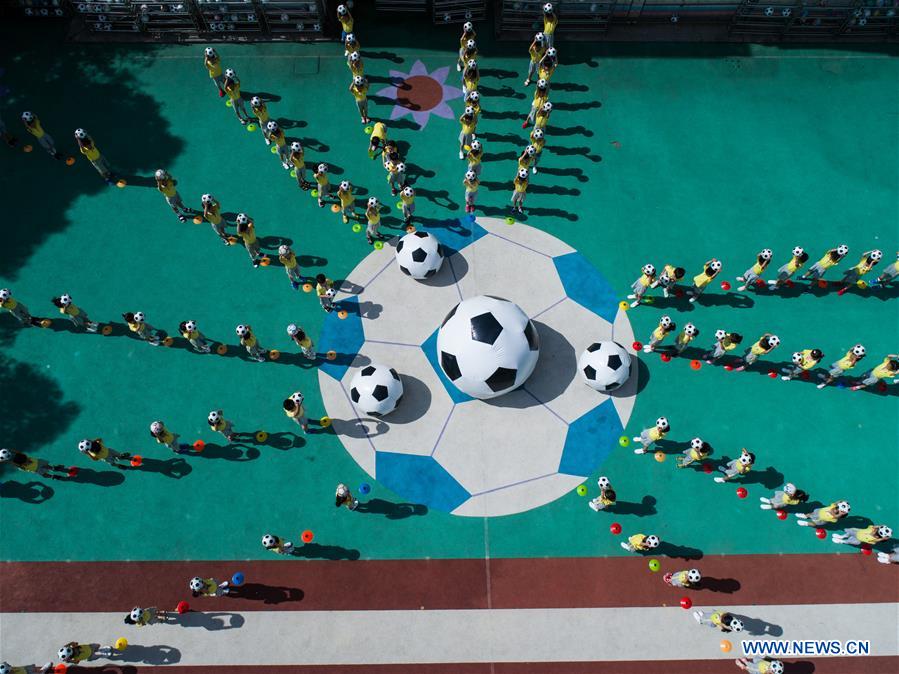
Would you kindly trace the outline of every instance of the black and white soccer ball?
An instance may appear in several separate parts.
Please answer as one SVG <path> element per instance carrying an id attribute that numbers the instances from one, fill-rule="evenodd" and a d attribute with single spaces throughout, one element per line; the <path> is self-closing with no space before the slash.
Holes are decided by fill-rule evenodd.
<path id="1" fill-rule="evenodd" d="M 535 326 L 519 306 L 505 299 L 492 296 L 480 295 L 465 300 L 455 306 L 446 317 L 438 332 L 437 348 L 441 370 L 459 390 L 475 398 L 488 399 L 507 393 L 522 385 L 532 373 L 539 357 L 539 338 Z"/>
<path id="2" fill-rule="evenodd" d="M 442 246 L 437 237 L 430 233 L 422 231 L 414 231 L 403 236 L 397 243 L 395 254 L 397 263 L 401 272 L 417 280 L 423 280 L 433 277 L 440 269 L 444 260 L 444 254 Z"/>
<path id="3" fill-rule="evenodd" d="M 613 341 L 600 341 L 592 344 L 582 353 L 578 361 L 578 368 L 585 383 L 592 388 L 603 393 L 615 391 L 628 381 L 631 373 L 632 357 L 623 346 Z"/>
<path id="4" fill-rule="evenodd" d="M 395 410 L 401 401 L 403 394 L 403 383 L 395 369 L 379 363 L 372 363 L 361 368 L 354 376 L 350 385 L 350 397 L 356 407 L 365 413 L 376 416 L 386 415 Z"/>

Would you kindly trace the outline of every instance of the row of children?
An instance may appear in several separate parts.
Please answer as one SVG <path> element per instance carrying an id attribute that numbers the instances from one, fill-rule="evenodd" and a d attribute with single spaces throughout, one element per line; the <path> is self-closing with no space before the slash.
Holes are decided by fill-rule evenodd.
<path id="1" fill-rule="evenodd" d="M 766 282 L 762 278 L 773 257 L 772 250 L 766 248 L 759 252 L 754 263 L 736 279 L 742 284 L 736 289 L 741 292 L 754 287 L 779 288 L 784 285 L 791 286 L 793 275 L 802 268 L 809 258 L 803 248 L 796 246 L 791 252 L 791 259 L 777 270 L 777 276 Z M 661 286 L 665 298 L 675 291 L 685 276 L 685 268 L 666 263 L 659 274 L 653 264 L 647 264 L 642 267 L 640 276 L 632 285 L 632 293 L 627 298 L 633 300 L 630 306 L 635 307 L 641 304 L 648 290 Z M 809 269 L 802 275 L 800 279 L 821 283 L 826 272 L 840 262 L 848 253 L 849 247 L 842 244 L 829 250 Z M 883 259 L 882 250 L 874 249 L 864 253 L 857 264 L 847 270 L 839 283 L 845 288 L 858 283 Z M 691 296 L 690 302 L 694 302 L 722 270 L 721 260 L 713 258 L 704 264 L 702 272 L 693 278 L 692 287 L 686 291 Z M 896 259 L 873 283 L 882 286 L 890 285 L 899 275 L 899 253 Z"/>
<path id="2" fill-rule="evenodd" d="M 895 384 L 899 376 L 899 354 L 887 354 L 879 364 L 866 371 L 850 388 L 855 391 L 877 384 L 884 387 L 888 378 Z M 789 381 L 799 377 L 807 380 L 824 358 L 824 353 L 819 348 L 810 348 L 791 353 L 791 365 L 781 369 L 782 380 Z M 840 358 L 832 363 L 826 373 L 819 373 L 820 382 L 816 387 L 822 389 L 844 376 L 866 357 L 866 350 L 863 344 L 855 344 Z M 781 342 L 777 335 L 766 332 L 744 351 L 744 355 L 726 367 L 739 372 L 759 361 L 760 357 L 771 353 Z M 702 357 L 707 364 L 713 364 L 730 351 L 734 350 L 743 343 L 744 337 L 739 333 L 719 329 L 715 331 L 715 343 Z M 646 353 L 658 351 L 661 342 L 678 328 L 670 316 L 663 315 L 643 349 Z M 701 332 L 693 323 L 686 323 L 675 339 L 674 345 L 662 355 L 678 357 Z"/>

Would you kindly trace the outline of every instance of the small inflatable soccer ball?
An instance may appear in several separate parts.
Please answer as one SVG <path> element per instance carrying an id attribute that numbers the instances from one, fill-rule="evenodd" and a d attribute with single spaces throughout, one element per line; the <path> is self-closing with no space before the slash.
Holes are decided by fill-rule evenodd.
<path id="1" fill-rule="evenodd" d="M 416 280 L 422 280 L 430 278 L 438 272 L 443 264 L 444 256 L 442 246 L 436 236 L 430 233 L 421 231 L 414 231 L 402 237 L 397 244 L 395 254 L 397 263 L 400 271 Z"/>
<path id="2" fill-rule="evenodd" d="M 403 383 L 396 370 L 385 365 L 376 363 L 371 363 L 358 371 L 351 381 L 350 390 L 350 397 L 356 407 L 364 413 L 377 416 L 386 415 L 396 409 L 403 396 Z"/>
<path id="3" fill-rule="evenodd" d="M 523 384 L 534 370 L 539 356 L 539 338 L 535 326 L 521 308 L 509 301 L 498 297 L 482 295 L 464 300 L 451 310 L 438 331 L 437 348 L 441 369 L 457 388 L 465 394 L 481 399 L 493 398 L 513 390 Z"/>
<path id="4" fill-rule="evenodd" d="M 591 344 L 581 355 L 578 361 L 578 368 L 586 384 L 597 391 L 605 393 L 615 391 L 628 381 L 630 377 L 632 360 L 630 355 L 623 346 L 613 341 L 602 341 Z"/>

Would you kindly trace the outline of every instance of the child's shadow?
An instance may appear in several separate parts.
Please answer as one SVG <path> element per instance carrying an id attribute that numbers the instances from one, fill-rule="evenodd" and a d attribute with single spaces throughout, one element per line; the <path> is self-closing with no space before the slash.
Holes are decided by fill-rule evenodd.
<path id="1" fill-rule="evenodd" d="M 104 471 L 97 471 L 90 468 L 79 468 L 77 473 L 74 477 L 70 477 L 67 481 L 83 484 L 92 484 L 97 486 L 108 487 L 119 485 L 124 482 L 125 477 L 122 472 L 110 470 Z"/>
<path id="2" fill-rule="evenodd" d="M 130 644 L 122 651 L 112 651 L 114 652 L 106 657 L 111 660 L 121 660 L 127 662 L 139 662 L 151 665 L 165 665 L 177 663 L 181 660 L 181 651 L 173 647 L 162 645 L 146 646 L 134 644 Z"/>
<path id="3" fill-rule="evenodd" d="M 359 550 L 345 548 L 340 546 L 323 545 L 316 543 L 307 543 L 300 546 L 295 546 L 290 555 L 310 559 L 349 560 L 357 560 L 361 557 Z"/>
<path id="4" fill-rule="evenodd" d="M 225 612 L 210 612 L 190 611 L 186 613 L 178 615 L 175 623 L 184 627 L 201 627 L 209 631 L 217 631 L 240 628 L 244 625 L 245 620 L 242 615 L 237 613 Z"/>
<path id="5" fill-rule="evenodd" d="M 303 128 L 308 126 L 307 122 L 303 120 L 294 120 L 286 118 L 278 118 L 276 121 L 279 126 L 283 129 L 298 128 Z"/>
<path id="6" fill-rule="evenodd" d="M 5 498 L 16 498 L 26 503 L 39 504 L 52 498 L 55 492 L 50 486 L 40 482 L 34 481 L 27 483 L 21 483 L 14 481 L 4 480 L 0 488 L 0 497 Z"/>
<path id="7" fill-rule="evenodd" d="M 734 480 L 744 485 L 755 484 L 760 484 L 767 489 L 773 489 L 784 484 L 784 475 L 771 465 L 761 472 L 754 469 L 740 479 Z"/>
<path id="8" fill-rule="evenodd" d="M 731 578 L 718 578 L 707 576 L 703 576 L 697 589 L 730 594 L 739 590 L 741 585 L 738 580 Z"/>
<path id="9" fill-rule="evenodd" d="M 269 236 L 259 237 L 258 242 L 261 248 L 268 250 L 272 250 L 277 251 L 278 247 L 282 245 L 292 246 L 293 240 L 289 238 L 276 235 L 271 235 Z M 272 262 L 278 263 L 277 256 Z"/>
<path id="10" fill-rule="evenodd" d="M 657 513 L 655 506 L 657 501 L 652 495 L 647 495 L 642 498 L 641 502 L 616 501 L 614 505 L 608 508 L 608 512 L 623 515 L 633 515 L 639 517 L 653 515 Z"/>
<path id="11" fill-rule="evenodd" d="M 228 461 L 234 461 L 238 462 L 255 460 L 262 454 L 257 448 L 245 445 L 240 442 L 236 442 L 224 446 L 214 443 L 206 443 L 202 452 L 198 452 L 193 455 L 199 458 L 210 459 L 222 459 Z"/>
<path id="12" fill-rule="evenodd" d="M 172 458 L 167 460 L 163 460 L 147 457 L 143 457 L 139 469 L 144 471 L 158 473 L 174 479 L 179 479 L 189 474 L 192 470 L 191 465 L 182 458 Z"/>
<path id="13" fill-rule="evenodd" d="M 424 505 L 408 503 L 395 503 L 376 498 L 365 502 L 360 502 L 355 511 L 360 513 L 384 515 L 388 519 L 404 519 L 411 516 L 420 516 L 428 514 L 428 508 Z"/>
<path id="14" fill-rule="evenodd" d="M 743 623 L 743 631 L 750 635 L 759 636 L 764 635 L 774 637 L 780 637 L 783 633 L 783 629 L 781 626 L 759 619 L 737 614 L 731 614 Z"/>
<path id="15" fill-rule="evenodd" d="M 702 559 L 703 555 L 702 551 L 698 549 L 686 546 L 677 545 L 663 541 L 659 545 L 654 551 L 650 551 L 650 554 L 663 555 L 673 558 L 681 558 L 687 560 L 695 560 Z"/>
<path id="16" fill-rule="evenodd" d="M 290 432 L 280 432 L 276 433 L 269 433 L 265 441 L 259 442 L 253 436 L 245 441 L 257 445 L 267 446 L 283 451 L 293 448 L 299 448 L 305 446 L 306 442 L 302 437 Z M 312 362 L 298 354 L 299 357 L 309 363 Z"/>
<path id="17" fill-rule="evenodd" d="M 298 588 L 268 585 L 257 583 L 244 583 L 243 585 L 231 587 L 231 591 L 228 596 L 230 597 L 248 600 L 261 601 L 265 604 L 278 604 L 286 602 L 298 602 L 303 600 L 304 596 L 304 592 Z"/>

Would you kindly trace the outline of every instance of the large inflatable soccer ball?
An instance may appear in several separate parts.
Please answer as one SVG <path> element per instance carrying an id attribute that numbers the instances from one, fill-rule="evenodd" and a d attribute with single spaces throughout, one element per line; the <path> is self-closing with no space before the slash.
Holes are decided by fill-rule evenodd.
<path id="1" fill-rule="evenodd" d="M 358 371 L 352 379 L 350 387 L 350 396 L 355 406 L 367 414 L 378 416 L 386 415 L 395 410 L 400 402 L 403 395 L 403 384 L 396 370 L 385 365 L 376 363 L 371 363 Z"/>
<path id="2" fill-rule="evenodd" d="M 417 280 L 422 280 L 430 278 L 438 272 L 444 262 L 444 254 L 439 240 L 432 234 L 422 231 L 414 231 L 402 237 L 397 244 L 395 255 L 400 270 L 405 274 Z"/>
<path id="3" fill-rule="evenodd" d="M 586 384 L 596 390 L 602 392 L 611 392 L 616 390 L 629 380 L 631 369 L 631 355 L 619 344 L 613 341 L 601 341 L 592 344 L 582 353 L 578 361 L 578 368 Z"/>
<path id="4" fill-rule="evenodd" d="M 535 327 L 523 310 L 511 301 L 491 296 L 481 295 L 465 300 L 455 306 L 444 319 L 437 338 L 437 349 L 441 369 L 457 388 L 466 394 L 479 399 L 495 398 L 522 385 L 532 373 L 539 356 L 539 339 Z"/>

